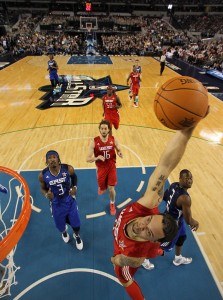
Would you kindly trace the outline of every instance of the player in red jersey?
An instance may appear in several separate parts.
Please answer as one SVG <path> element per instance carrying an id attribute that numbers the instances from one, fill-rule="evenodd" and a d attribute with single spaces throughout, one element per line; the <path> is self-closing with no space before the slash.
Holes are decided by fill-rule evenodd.
<path id="1" fill-rule="evenodd" d="M 135 64 L 133 67 L 133 70 L 129 75 L 127 79 L 127 86 L 129 83 L 129 79 L 131 82 L 131 89 L 133 97 L 134 103 L 134 107 L 138 108 L 138 97 L 140 85 L 141 78 L 140 74 L 137 70 L 137 66 Z"/>
<path id="2" fill-rule="evenodd" d="M 103 194 L 108 189 L 110 201 L 110 211 L 111 215 L 116 215 L 115 200 L 116 193 L 115 191 L 115 187 L 117 183 L 116 164 L 116 152 L 119 157 L 123 158 L 119 143 L 113 136 L 109 134 L 111 130 L 110 122 L 106 120 L 102 120 L 99 126 L 100 135 L 96 137 L 91 141 L 87 158 L 87 162 L 95 162 L 97 171 L 98 191 L 99 194 Z"/>
<path id="3" fill-rule="evenodd" d="M 160 247 L 160 243 L 165 242 L 172 241 L 176 235 L 178 230 L 177 223 L 172 216 L 165 214 L 159 214 L 158 205 L 162 201 L 164 184 L 170 174 L 180 161 L 183 155 L 194 128 L 187 128 L 176 132 L 165 149 L 156 168 L 150 177 L 145 194 L 136 202 L 128 205 L 121 211 L 116 219 L 113 229 L 114 243 L 114 256 L 110 258 L 115 268 L 115 273 L 132 300 L 145 300 L 140 288 L 133 278 L 134 274 L 141 265 L 146 257 L 151 258 L 162 255 L 163 251 Z"/>
<path id="4" fill-rule="evenodd" d="M 115 129 L 119 129 L 120 117 L 118 109 L 122 107 L 122 106 L 121 102 L 119 98 L 114 92 L 114 90 L 112 86 L 108 86 L 107 89 L 107 94 L 102 97 L 103 103 L 104 114 L 104 119 L 110 122 L 112 128 L 113 125 Z"/>

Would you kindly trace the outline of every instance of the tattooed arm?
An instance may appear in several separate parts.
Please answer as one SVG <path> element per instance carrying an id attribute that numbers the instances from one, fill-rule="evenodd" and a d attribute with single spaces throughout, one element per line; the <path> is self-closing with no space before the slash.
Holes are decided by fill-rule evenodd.
<path id="1" fill-rule="evenodd" d="M 111 262 L 115 265 L 123 267 L 125 266 L 129 266 L 135 268 L 140 267 L 143 262 L 145 259 L 145 257 L 136 258 L 134 257 L 130 257 L 120 254 L 112 257 L 111 258 Z"/>
<path id="2" fill-rule="evenodd" d="M 158 206 L 161 201 L 162 201 L 164 184 L 166 180 L 172 171 L 177 165 L 180 161 L 185 151 L 188 142 L 192 134 L 194 128 L 189 128 L 176 132 L 167 145 L 161 156 L 159 163 L 150 177 L 146 191 L 143 197 L 137 201 L 147 208 L 152 208 Z"/>

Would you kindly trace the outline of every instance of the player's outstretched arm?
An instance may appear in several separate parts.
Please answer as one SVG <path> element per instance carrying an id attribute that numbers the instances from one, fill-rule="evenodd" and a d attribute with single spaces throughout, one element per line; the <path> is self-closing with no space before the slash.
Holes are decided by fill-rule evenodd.
<path id="1" fill-rule="evenodd" d="M 174 169 L 180 161 L 185 151 L 187 144 L 189 140 L 192 135 L 194 128 L 189 128 L 176 132 L 167 145 L 161 156 L 159 163 L 150 177 L 146 191 L 143 197 L 137 201 L 145 207 L 152 208 L 158 206 L 161 201 L 162 201 L 164 184 L 166 180 L 170 174 Z"/>

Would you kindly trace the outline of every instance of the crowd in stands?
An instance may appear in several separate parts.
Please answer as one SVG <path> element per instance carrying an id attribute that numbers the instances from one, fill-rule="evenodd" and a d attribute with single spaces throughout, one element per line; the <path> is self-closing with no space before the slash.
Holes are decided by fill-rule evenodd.
<path id="1" fill-rule="evenodd" d="M 223 33 L 223 16 L 221 15 L 205 15 L 207 14 L 200 16 L 194 16 L 190 15 L 182 17 L 183 16 L 175 16 L 175 18 L 177 22 L 174 22 L 174 27 L 178 29 L 179 28 L 183 30 L 187 30 L 191 32 L 201 32 L 201 36 L 202 38 L 209 37 L 213 37 L 217 33 Z"/>
<path id="2" fill-rule="evenodd" d="M 190 16 L 182 16 L 177 19 L 179 27 L 175 28 L 164 19 L 158 18 L 138 17 L 124 17 L 118 16 L 102 17 L 98 17 L 98 27 L 97 40 L 98 46 L 97 53 L 103 55 L 150 55 L 159 55 L 164 47 L 168 50 L 168 56 L 185 60 L 200 67 L 215 68 L 222 71 L 223 63 L 223 39 L 214 39 L 209 40 L 195 39 L 186 31 L 208 32 L 212 38 L 216 33 L 221 34 L 223 30 L 223 21 L 221 16 L 211 16 L 203 15 L 195 18 Z M 72 21 L 78 23 L 79 17 L 66 16 L 49 14 L 48 16 L 43 16 L 39 15 L 34 17 L 28 14 L 19 17 L 17 22 L 12 27 L 12 31 L 0 37 L 0 54 L 11 52 L 15 56 L 19 57 L 23 53 L 31 55 L 41 55 L 49 53 L 53 53 L 61 55 L 86 54 L 86 37 L 87 33 L 80 30 L 80 22 L 78 30 L 64 30 L 67 23 L 69 29 Z M 52 25 L 50 24 L 64 25 L 55 32 L 44 31 L 40 30 L 41 25 Z M 119 26 L 130 26 L 128 31 L 117 32 L 113 29 Z M 113 25 L 112 32 L 106 29 L 106 25 L 103 26 L 104 32 L 100 31 L 100 24 L 106 24 Z M 137 27 L 141 29 L 133 32 L 132 29 Z"/>

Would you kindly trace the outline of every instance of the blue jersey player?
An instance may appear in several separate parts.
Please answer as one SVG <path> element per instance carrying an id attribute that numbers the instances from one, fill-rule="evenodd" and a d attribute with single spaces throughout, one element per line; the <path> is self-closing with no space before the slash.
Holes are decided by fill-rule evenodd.
<path id="1" fill-rule="evenodd" d="M 190 196 L 187 191 L 191 187 L 193 183 L 193 179 L 192 175 L 190 171 L 185 169 L 180 172 L 179 178 L 179 182 L 172 183 L 169 188 L 165 191 L 163 200 L 166 201 L 166 209 L 165 213 L 169 214 L 175 218 L 178 222 L 178 233 L 175 239 L 171 243 L 167 245 L 163 244 L 161 245 L 165 251 L 170 251 L 175 245 L 175 258 L 172 263 L 176 266 L 183 264 L 189 264 L 192 262 L 192 258 L 186 258 L 181 255 L 183 245 L 187 237 L 186 234 L 186 226 L 185 221 L 190 227 L 194 232 L 199 228 L 199 224 L 196 220 L 192 218 L 191 205 L 191 200 Z"/>
<path id="2" fill-rule="evenodd" d="M 57 229 L 62 233 L 62 237 L 65 243 L 68 243 L 70 238 L 68 233 L 66 230 L 66 223 L 72 227 L 74 233 L 73 236 L 76 241 L 76 246 L 78 250 L 83 250 L 83 243 L 81 239 L 79 234 L 80 228 L 80 219 L 77 205 L 75 195 L 76 197 L 77 185 L 77 177 L 73 167 L 69 165 L 65 164 L 61 164 L 60 158 L 58 152 L 51 150 L 46 153 L 46 162 L 47 166 L 39 175 L 39 180 L 42 194 L 51 202 L 52 206 L 52 213 Z"/>
<path id="3" fill-rule="evenodd" d="M 49 56 L 48 66 L 47 70 L 49 71 L 49 75 L 51 84 L 53 91 L 54 96 L 58 90 L 59 93 L 61 90 L 61 86 L 59 81 L 58 70 L 58 65 L 56 61 L 55 62 L 54 57 L 51 53 Z"/>

